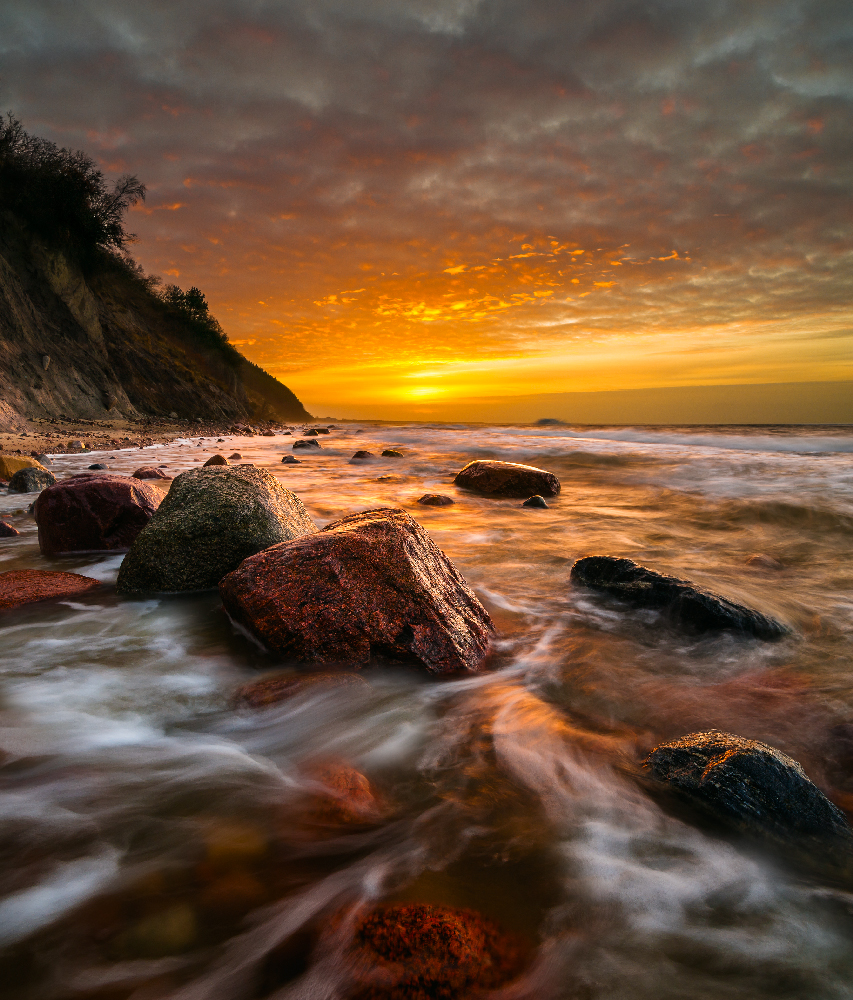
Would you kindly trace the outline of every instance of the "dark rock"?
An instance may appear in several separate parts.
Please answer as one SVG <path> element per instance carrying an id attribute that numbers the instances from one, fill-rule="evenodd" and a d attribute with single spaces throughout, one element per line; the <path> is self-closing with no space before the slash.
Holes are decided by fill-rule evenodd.
<path id="1" fill-rule="evenodd" d="M 7 489 L 9 484 L 7 480 L 1 479 L 0 480 L 0 488 L 2 488 Z"/>
<path id="2" fill-rule="evenodd" d="M 361 464 L 371 461 L 375 456 L 371 452 L 363 450 L 358 450 L 352 457 L 349 462 L 349 464 Z"/>
<path id="3" fill-rule="evenodd" d="M 105 470 L 109 467 L 102 463 L 96 463 L 89 466 L 88 468 L 90 471 L 97 470 Z"/>
<path id="4" fill-rule="evenodd" d="M 292 432 L 290 431 L 283 431 L 282 434 L 284 436 L 292 436 Z"/>
<path id="5" fill-rule="evenodd" d="M 303 432 L 303 437 L 316 436 L 320 433 L 318 429 L 314 428 L 309 428 Z"/>
<path id="6" fill-rule="evenodd" d="M 546 471 L 525 465 L 495 461 L 473 461 L 464 467 L 455 478 L 454 483 L 458 486 L 483 494 L 495 496 L 525 498 L 536 492 L 543 496 L 557 496 L 561 489 L 560 483 L 556 476 Z"/>
<path id="7" fill-rule="evenodd" d="M 210 458 L 204 463 L 204 467 L 219 466 L 227 466 L 229 463 L 227 459 L 221 454 L 216 454 Z"/>
<path id="8" fill-rule="evenodd" d="M 318 533 L 272 547 L 248 559 L 221 581 L 220 590 L 227 612 L 274 651 L 297 661 L 362 667 L 377 657 L 412 663 L 435 675 L 475 672 L 482 667 L 493 631 L 490 617 L 446 555 L 436 546 L 424 528 L 402 510 L 378 509 L 350 515 L 330 524 Z"/>
<path id="9" fill-rule="evenodd" d="M 182 473 L 173 482 L 155 517 L 138 537 L 120 568 L 117 586 L 122 593 L 198 591 L 213 588 L 225 574 L 234 569 L 246 558 L 268 547 L 317 531 L 301 501 L 267 472 L 250 465 L 201 468 Z"/>
<path id="10" fill-rule="evenodd" d="M 167 480 L 172 478 L 162 471 L 160 467 L 150 467 L 142 467 L 138 469 L 132 474 L 132 478 L 140 480 L 149 480 L 153 479 L 162 480 Z"/>
<path id="11" fill-rule="evenodd" d="M 808 778 L 799 763 L 771 746 L 735 735 L 713 730 L 706 732 L 694 733 L 656 747 L 643 764 L 657 780 L 664 782 L 680 796 L 721 822 L 749 835 L 767 837 L 782 843 L 802 843 L 804 838 L 821 841 L 841 840 L 853 847 L 853 833 L 843 815 Z"/>
<path id="12" fill-rule="evenodd" d="M 37 454 L 33 456 L 41 465 L 46 467 L 52 465 L 52 459 L 46 454 Z"/>
<path id="13" fill-rule="evenodd" d="M 305 439 L 293 441 L 292 450 L 312 448 L 320 448 L 319 442 L 314 438 L 306 440 Z"/>
<path id="14" fill-rule="evenodd" d="M 102 404 L 107 411 L 112 410 L 116 405 L 118 400 L 116 396 L 109 392 L 104 392 L 102 395 Z"/>
<path id="15" fill-rule="evenodd" d="M 145 484 L 131 477 L 108 474 L 102 475 L 85 473 L 62 481 L 44 490 L 35 502 L 34 513 L 38 528 L 39 543 L 42 554 L 49 556 L 75 552 L 106 551 L 126 551 L 140 532 L 147 525 L 160 503 L 160 494 Z"/>
<path id="16" fill-rule="evenodd" d="M 454 504 L 455 502 L 452 498 L 445 495 L 435 494 L 426 494 L 417 501 L 420 504 L 430 506 L 446 506 Z"/>
<path id="17" fill-rule="evenodd" d="M 288 674 L 263 678 L 240 687 L 235 694 L 235 702 L 254 708 L 265 707 L 305 693 L 319 693 L 325 690 L 347 687 L 359 687 L 366 690 L 371 686 L 357 673 L 339 671 L 337 672 L 320 672 L 309 674 Z"/>
<path id="18" fill-rule="evenodd" d="M 329 428 L 316 428 L 316 433 L 322 435 L 327 435 L 331 432 Z"/>
<path id="19" fill-rule="evenodd" d="M 526 960 L 526 949 L 522 941 L 479 913 L 447 906 L 415 903 L 371 907 L 356 918 L 344 956 L 352 981 L 346 995 L 364 1000 L 452 1000 L 479 996 L 512 980 L 522 971 Z M 332 919 L 319 945 L 320 951 L 339 938 L 339 917 Z"/>
<path id="20" fill-rule="evenodd" d="M 549 506 L 542 496 L 534 495 L 525 500 L 522 505 L 523 507 L 540 508 L 548 508 Z"/>
<path id="21" fill-rule="evenodd" d="M 281 461 L 284 464 L 301 464 L 300 460 L 296 459 L 293 455 L 285 455 Z"/>
<path id="22" fill-rule="evenodd" d="M 71 573 L 28 569 L 0 573 L 0 610 L 56 598 L 66 598 L 80 595 L 101 586 L 100 581 L 77 574 Z"/>
<path id="23" fill-rule="evenodd" d="M 386 449 L 381 453 L 383 457 L 404 457 L 402 452 L 396 450 L 390 449 Z"/>
<path id="24" fill-rule="evenodd" d="M 774 640 L 790 634 L 790 629 L 774 618 L 697 587 L 686 581 L 650 570 L 629 559 L 606 556 L 587 556 L 576 561 L 571 570 L 571 582 L 606 592 L 635 606 L 659 609 L 675 624 L 697 632 L 729 630 L 767 640 Z"/>
<path id="25" fill-rule="evenodd" d="M 55 476 L 47 470 L 32 468 L 23 468 L 14 473 L 10 479 L 8 488 L 10 493 L 29 493 L 38 492 L 57 482 Z"/>
<path id="26" fill-rule="evenodd" d="M 228 457 L 230 462 L 231 461 L 236 460 L 240 460 L 243 458 L 242 454 L 238 452 L 234 452 L 231 456 Z"/>
<path id="27" fill-rule="evenodd" d="M 265 436 L 272 437 L 276 436 L 275 432 L 271 430 L 266 430 L 262 432 L 262 436 Z"/>
<path id="28" fill-rule="evenodd" d="M 4 520 L 0 519 L 0 538 L 14 537 L 21 533 L 13 526 Z"/>

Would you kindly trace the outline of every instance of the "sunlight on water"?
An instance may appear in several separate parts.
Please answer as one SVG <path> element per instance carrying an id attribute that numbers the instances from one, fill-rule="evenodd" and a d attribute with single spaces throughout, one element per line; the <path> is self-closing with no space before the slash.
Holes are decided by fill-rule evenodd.
<path id="1" fill-rule="evenodd" d="M 286 668 L 232 627 L 215 593 L 125 601 L 113 590 L 121 555 L 42 558 L 27 496 L 0 494 L 0 508 L 22 535 L 0 541 L 0 569 L 63 569 L 96 577 L 107 586 L 82 598 L 3 612 L 0 622 L 0 975 L 14 1000 L 206 1000 L 344 997 L 347 974 L 327 924 L 364 901 L 427 902 L 475 909 L 522 936 L 532 949 L 524 973 L 494 997 L 653 1000 L 785 997 L 819 1000 L 853 997 L 853 885 L 795 870 L 783 859 L 691 822 L 650 797 L 639 765 L 656 743 L 713 726 L 770 743 L 801 761 L 809 776 L 844 808 L 853 808 L 853 752 L 839 745 L 839 727 L 853 722 L 853 437 L 826 429 L 602 429 L 363 424 L 336 429 L 294 466 L 280 464 L 294 438 L 187 439 L 167 446 L 54 459 L 59 478 L 102 460 L 118 473 L 163 463 L 171 476 L 197 466 L 218 449 L 269 470 L 300 496 L 318 525 L 371 506 L 401 506 L 424 525 L 484 602 L 498 627 L 493 672 L 441 684 L 389 666 L 365 670 L 366 685 L 311 690 L 259 709 L 235 702 L 235 691 L 261 671 Z M 632 610 L 569 585 L 571 562 L 592 552 L 621 555 L 688 579 L 784 620 L 793 634 L 775 645 L 724 636 L 687 637 L 665 627 L 656 612 Z M 563 492 L 545 510 L 463 492 L 451 483 L 456 471 L 476 457 L 538 465 L 559 475 Z M 354 768 L 371 782 L 358 823 L 322 768 Z M 405 456 L 349 466 L 353 451 L 398 448 Z M 452 496 L 453 507 L 423 507 L 415 501 L 429 491 Z"/>

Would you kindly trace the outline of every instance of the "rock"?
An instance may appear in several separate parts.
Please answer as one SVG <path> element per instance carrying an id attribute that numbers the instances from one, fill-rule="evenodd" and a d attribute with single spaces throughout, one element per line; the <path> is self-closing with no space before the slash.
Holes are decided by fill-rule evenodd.
<path id="1" fill-rule="evenodd" d="M 68 443 L 67 447 L 67 451 L 71 453 L 86 450 L 87 446 L 84 441 L 78 440 L 73 440 Z"/>
<path id="2" fill-rule="evenodd" d="M 234 452 L 232 455 L 228 457 L 230 461 L 236 460 L 240 460 L 243 458 L 242 454 L 238 452 Z"/>
<path id="3" fill-rule="evenodd" d="M 280 702 L 305 693 L 319 693 L 325 690 L 347 687 L 359 687 L 367 690 L 370 686 L 363 677 L 356 673 L 341 671 L 337 672 L 320 672 L 308 674 L 287 674 L 263 678 L 240 687 L 235 694 L 235 702 L 254 708 L 259 708 Z"/>
<path id="4" fill-rule="evenodd" d="M 446 506 L 454 504 L 455 502 L 452 498 L 445 495 L 435 494 L 426 494 L 417 501 L 420 504 L 430 506 Z"/>
<path id="5" fill-rule="evenodd" d="M 572 567 L 570 577 L 573 583 L 604 591 L 635 606 L 659 609 L 675 624 L 700 633 L 719 630 L 729 630 L 767 640 L 775 640 L 791 633 L 790 629 L 776 619 L 697 587 L 686 581 L 650 570 L 629 559 L 606 556 L 589 556 L 577 560 Z"/>
<path id="6" fill-rule="evenodd" d="M 531 466 L 497 461 L 478 461 L 469 462 L 457 475 L 454 480 L 455 484 L 478 493 L 495 496 L 524 498 L 538 492 L 541 496 L 555 496 L 560 493 L 561 487 L 559 480 L 551 473 Z"/>
<path id="7" fill-rule="evenodd" d="M 343 761 L 327 761 L 316 763 L 308 769 L 307 776 L 324 787 L 321 792 L 315 793 L 308 816 L 309 821 L 325 825 L 357 824 L 374 823 L 381 817 L 383 809 L 371 784 L 365 776 Z"/>
<path id="8" fill-rule="evenodd" d="M 327 525 L 321 532 L 270 548 L 246 560 L 219 583 L 226 611 L 274 651 L 296 661 L 345 665 L 359 669 L 377 656 L 414 664 L 434 675 L 449 675 L 480 670 L 494 629 L 490 617 L 446 555 L 436 546 L 424 528 L 401 509 L 376 509 L 350 515 Z"/>
<path id="9" fill-rule="evenodd" d="M 9 481 L 0 479 L 0 488 L 4 488 L 4 489 L 8 488 L 8 482 Z"/>
<path id="10" fill-rule="evenodd" d="M 168 480 L 172 478 L 162 471 L 160 467 L 146 466 L 148 467 L 142 467 L 134 471 L 131 477 L 140 480 Z"/>
<path id="11" fill-rule="evenodd" d="M 283 436 L 292 436 L 292 432 L 290 431 L 284 431 L 282 432 Z"/>
<path id="12" fill-rule="evenodd" d="M 33 456 L 36 460 L 39 463 L 43 466 L 47 467 L 52 464 L 52 460 L 49 455 L 43 454 L 37 454 Z"/>
<path id="13" fill-rule="evenodd" d="M 303 437 L 316 436 L 320 433 L 318 429 L 314 428 L 309 428 L 303 432 Z"/>
<path id="14" fill-rule="evenodd" d="M 643 766 L 658 780 L 664 782 L 680 796 L 718 820 L 746 834 L 767 837 L 782 843 L 797 843 L 806 838 L 826 841 L 841 840 L 853 847 L 853 834 L 844 816 L 807 777 L 800 764 L 777 749 L 763 743 L 715 730 L 690 734 L 652 749 Z"/>
<path id="15" fill-rule="evenodd" d="M 100 581 L 74 573 L 27 569 L 0 573 L 0 610 L 56 598 L 75 597 L 101 586 Z"/>
<path id="16" fill-rule="evenodd" d="M 300 440 L 295 440 L 292 446 L 292 450 L 312 448 L 320 448 L 319 442 L 315 439 L 306 440 L 302 439 Z"/>
<path id="17" fill-rule="evenodd" d="M 525 964 L 526 950 L 522 941 L 479 913 L 447 906 L 415 903 L 371 907 L 356 917 L 344 958 L 353 981 L 346 995 L 365 1000 L 453 1000 L 474 997 L 503 985 L 518 975 Z M 321 950 L 339 935 L 338 920 L 333 918 L 320 944 Z"/>
<path id="18" fill-rule="evenodd" d="M 543 508 L 547 509 L 549 506 L 542 496 L 538 495 L 533 495 L 523 502 L 521 506 L 535 508 Z"/>
<path id="19" fill-rule="evenodd" d="M 361 464 L 371 461 L 375 456 L 370 451 L 360 450 L 353 455 L 348 464 Z"/>
<path id="20" fill-rule="evenodd" d="M 300 460 L 296 459 L 293 455 L 285 455 L 281 461 L 284 464 L 301 464 Z"/>
<path id="21" fill-rule="evenodd" d="M 276 436 L 275 432 L 271 430 L 267 430 L 262 433 L 262 436 L 272 437 Z"/>
<path id="22" fill-rule="evenodd" d="M 44 467 L 40 462 L 29 456 L 23 457 L 0 455 L 0 479 L 6 480 L 10 480 L 14 473 L 22 469 L 29 468 L 43 469 Z"/>
<path id="23" fill-rule="evenodd" d="M 43 555 L 51 556 L 75 552 L 126 551 L 150 520 L 162 500 L 159 493 L 135 478 L 111 474 L 101 475 L 84 473 L 50 486 L 39 495 L 34 507 L 40 548 Z"/>
<path id="24" fill-rule="evenodd" d="M 178 419 L 178 414 L 174 411 L 170 411 L 169 415 L 168 415 L 170 419 L 174 419 L 172 420 Z"/>
<path id="25" fill-rule="evenodd" d="M 216 454 L 210 458 L 204 463 L 204 467 L 219 466 L 226 466 L 229 464 L 228 460 L 222 454 Z"/>
<path id="26" fill-rule="evenodd" d="M 329 428 L 324 428 L 320 427 L 322 428 L 316 428 L 316 433 L 320 435 L 327 435 L 331 432 Z"/>
<path id="27" fill-rule="evenodd" d="M 404 457 L 402 452 L 396 450 L 390 449 L 386 449 L 381 452 L 382 457 Z"/>
<path id="28" fill-rule="evenodd" d="M 774 570 L 781 570 L 785 568 L 783 563 L 776 559 L 768 555 L 761 553 L 757 553 L 749 556 L 746 560 L 746 564 L 752 568 Z"/>
<path id="29" fill-rule="evenodd" d="M 49 355 L 43 354 L 41 357 L 42 366 L 44 371 L 47 371 L 51 363 L 51 359 Z"/>
<path id="30" fill-rule="evenodd" d="M 106 470 L 108 467 L 104 464 L 100 463 L 96 463 L 89 466 L 88 468 L 90 471 L 95 470 Z"/>
<path id="31" fill-rule="evenodd" d="M 14 473 L 10 479 L 8 488 L 10 493 L 29 493 L 38 492 L 56 483 L 56 477 L 45 468 L 22 468 Z"/>
<path id="32" fill-rule="evenodd" d="M 16 528 L 4 520 L 0 519 L 0 538 L 4 538 L 13 537 L 19 535 L 20 533 Z"/>
<path id="33" fill-rule="evenodd" d="M 117 587 L 123 593 L 198 591 L 213 588 L 225 574 L 234 569 L 246 558 L 268 547 L 318 531 L 300 499 L 284 487 L 269 473 L 250 465 L 193 469 L 177 476 L 155 516 L 136 540 L 120 568 Z"/>
<path id="34" fill-rule="evenodd" d="M 117 397 L 111 393 L 106 391 L 102 393 L 102 404 L 107 411 L 111 410 L 117 405 Z"/>

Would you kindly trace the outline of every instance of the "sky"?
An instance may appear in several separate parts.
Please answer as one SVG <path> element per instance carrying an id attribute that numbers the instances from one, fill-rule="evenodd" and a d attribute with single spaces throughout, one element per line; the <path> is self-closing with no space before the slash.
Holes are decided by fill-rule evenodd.
<path id="1" fill-rule="evenodd" d="M 717 385 L 837 382 L 853 379 L 853 114 L 853 5 L 847 0 L 248 0 L 5 0 L 0 7 L 0 101 L 33 133 L 93 155 L 108 176 L 134 173 L 148 186 L 147 200 L 129 216 L 137 261 L 166 282 L 200 287 L 232 340 L 247 356 L 287 384 L 317 414 L 435 419 L 476 413 L 476 401 L 578 393 Z"/>

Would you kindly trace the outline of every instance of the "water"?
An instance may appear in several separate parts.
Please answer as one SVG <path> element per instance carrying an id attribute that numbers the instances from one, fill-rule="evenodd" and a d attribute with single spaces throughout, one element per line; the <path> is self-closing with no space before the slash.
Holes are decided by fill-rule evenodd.
<path id="1" fill-rule="evenodd" d="M 41 558 L 27 498 L 0 494 L 0 505 L 23 535 L 0 543 L 0 569 L 62 568 L 97 577 L 109 586 L 84 598 L 6 612 L 0 620 L 0 978 L 13 1000 L 215 1000 L 333 998 L 343 989 L 339 965 L 316 941 L 330 914 L 368 900 L 438 902 L 477 909 L 528 940 L 532 956 L 524 975 L 494 996 L 521 998 L 832 998 L 853 997 L 853 895 L 850 888 L 662 810 L 637 779 L 642 759 L 656 743 L 711 726 L 765 741 L 791 754 L 839 805 L 853 809 L 853 771 L 836 727 L 853 721 L 853 434 L 842 428 L 602 428 L 362 425 L 334 431 L 297 466 L 281 466 L 290 438 L 233 438 L 56 459 L 58 476 L 104 459 L 114 472 L 165 462 L 173 475 L 219 450 L 267 468 L 300 496 L 318 524 L 374 506 L 403 506 L 429 530 L 488 608 L 500 631 L 491 673 L 442 684 L 387 667 L 366 672 L 370 686 L 317 690 L 260 710 L 234 706 L 233 691 L 265 671 L 288 669 L 232 628 L 215 594 L 123 601 L 112 588 L 122 556 Z M 654 613 L 632 610 L 572 589 L 567 578 L 574 558 L 594 552 L 626 556 L 741 600 L 792 625 L 793 637 L 775 644 L 723 637 L 687 638 L 665 628 Z M 475 457 L 537 464 L 559 475 L 564 489 L 545 511 L 459 493 L 451 483 L 456 470 Z M 370 780 L 377 796 L 371 823 L 336 823 L 323 818 L 323 763 L 353 766 Z M 355 449 L 399 448 L 407 456 L 358 467 L 346 464 Z M 414 502 L 427 491 L 455 496 L 453 507 L 428 508 Z M 757 553 L 777 559 L 781 569 L 746 564 Z"/>

